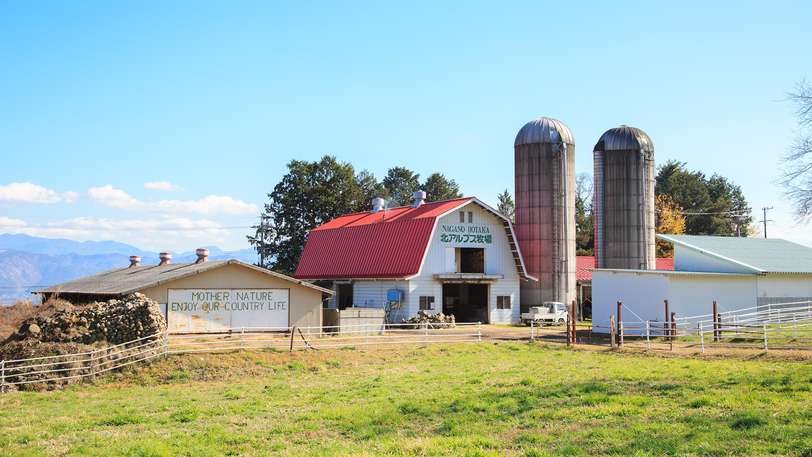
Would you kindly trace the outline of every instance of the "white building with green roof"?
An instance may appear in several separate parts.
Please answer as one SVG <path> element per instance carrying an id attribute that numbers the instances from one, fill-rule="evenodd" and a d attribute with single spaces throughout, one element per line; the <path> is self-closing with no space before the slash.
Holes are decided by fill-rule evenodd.
<path id="1" fill-rule="evenodd" d="M 624 304 L 621 318 L 624 322 L 641 321 L 665 321 L 664 301 L 668 299 L 670 311 L 681 317 L 687 317 L 711 314 L 716 300 L 718 313 L 772 305 L 812 301 L 812 249 L 786 240 L 770 239 L 676 235 L 657 235 L 658 238 L 674 243 L 674 271 L 644 270 L 597 269 L 592 271 L 593 298 L 593 325 L 607 325 L 611 316 L 616 314 L 618 300 Z"/>

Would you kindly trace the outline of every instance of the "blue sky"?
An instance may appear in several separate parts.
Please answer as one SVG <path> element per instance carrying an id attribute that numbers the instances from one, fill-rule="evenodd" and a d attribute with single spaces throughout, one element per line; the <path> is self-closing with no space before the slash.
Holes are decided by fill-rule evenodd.
<path id="1" fill-rule="evenodd" d="M 0 4 L 0 142 L 0 232 L 86 240 L 112 239 L 152 250 L 189 251 L 206 244 L 228 249 L 248 248 L 245 237 L 290 159 L 315 160 L 328 153 L 382 178 L 391 166 L 405 166 L 425 176 L 438 171 L 457 181 L 465 195 L 496 205 L 496 195 L 506 188 L 513 192 L 513 137 L 526 122 L 546 115 L 565 122 L 575 135 L 577 171 L 592 173 L 592 148 L 604 131 L 622 124 L 641 128 L 653 139 L 657 164 L 673 159 L 687 162 L 689 169 L 721 174 L 741 187 L 758 220 L 763 206 L 770 206 L 768 234 L 812 246 L 812 227 L 795 226 L 780 190 L 771 183 L 778 175 L 778 156 L 789 143 L 795 123 L 783 95 L 803 78 L 811 78 L 812 2 L 417 2 L 4 2 Z"/>

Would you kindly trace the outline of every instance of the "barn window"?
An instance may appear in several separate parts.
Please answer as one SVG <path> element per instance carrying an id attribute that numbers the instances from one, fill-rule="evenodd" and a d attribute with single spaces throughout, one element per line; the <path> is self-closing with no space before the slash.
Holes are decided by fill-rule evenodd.
<path id="1" fill-rule="evenodd" d="M 497 296 L 497 309 L 511 309 L 511 296 Z"/>
<path id="2" fill-rule="evenodd" d="M 419 296 L 419 310 L 434 310 L 434 306 L 435 298 L 434 296 Z"/>

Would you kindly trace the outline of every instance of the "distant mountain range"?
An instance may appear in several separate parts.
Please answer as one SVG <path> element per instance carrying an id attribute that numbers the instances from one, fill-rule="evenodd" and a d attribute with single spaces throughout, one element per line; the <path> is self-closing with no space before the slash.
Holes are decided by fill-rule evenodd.
<path id="1" fill-rule="evenodd" d="M 141 255 L 141 265 L 159 264 L 159 253 L 144 251 L 129 245 L 113 241 L 92 241 L 80 242 L 64 239 L 48 239 L 19 234 L 18 235 L 2 234 L 0 238 L 0 303 L 10 304 L 16 300 L 26 298 L 32 298 L 30 291 L 58 284 L 111 269 L 129 266 L 129 255 Z M 249 263 L 255 263 L 257 259 L 255 250 L 249 249 L 234 251 L 224 251 L 215 246 L 209 246 L 209 260 L 236 259 Z M 173 253 L 171 262 L 176 263 L 191 262 L 197 260 L 197 255 L 193 252 Z"/>

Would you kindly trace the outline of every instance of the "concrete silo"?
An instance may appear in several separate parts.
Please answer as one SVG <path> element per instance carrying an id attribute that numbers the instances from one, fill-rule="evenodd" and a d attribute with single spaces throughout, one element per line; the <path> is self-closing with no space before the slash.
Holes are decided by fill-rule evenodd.
<path id="1" fill-rule="evenodd" d="M 632 269 L 655 269 L 655 247 L 654 146 L 648 135 L 639 129 L 623 125 L 604 132 L 594 148 L 594 178 L 595 250 L 597 268 Z"/>
<path id="2" fill-rule="evenodd" d="M 540 118 L 526 124 L 519 132 L 514 142 L 515 166 L 515 226 L 517 239 L 529 274 L 540 281 L 522 281 L 521 286 L 521 311 L 526 312 L 528 308 L 549 301 L 558 301 L 569 305 L 575 298 L 576 277 L 575 236 L 575 180 L 574 137 L 567 126 L 555 119 Z"/>

